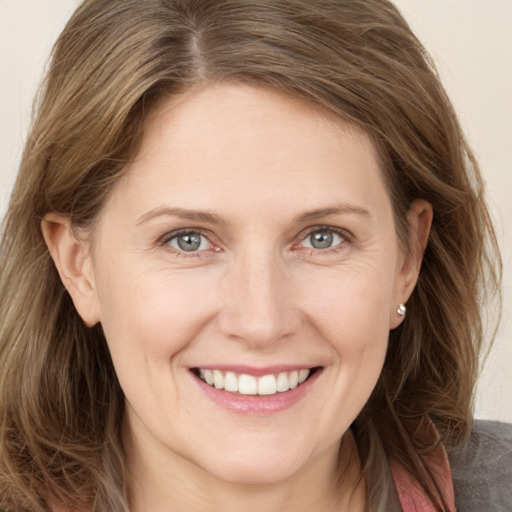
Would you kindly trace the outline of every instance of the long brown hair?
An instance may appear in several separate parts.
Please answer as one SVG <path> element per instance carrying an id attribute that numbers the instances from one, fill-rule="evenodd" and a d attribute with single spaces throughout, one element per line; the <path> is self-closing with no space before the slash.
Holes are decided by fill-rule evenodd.
<path id="1" fill-rule="evenodd" d="M 124 397 L 116 379 L 101 326 L 87 328 L 77 314 L 51 260 L 40 230 L 40 221 L 49 211 L 68 216 L 75 227 L 90 227 L 99 216 L 109 192 L 138 150 L 147 117 L 160 99 L 212 83 L 250 83 L 275 88 L 318 105 L 368 132 L 379 152 L 383 172 L 393 203 L 397 232 L 406 241 L 406 211 L 416 197 L 432 202 L 435 217 L 418 284 L 409 302 L 406 321 L 390 334 L 388 356 L 375 391 L 353 426 L 367 478 L 370 503 L 377 503 L 382 489 L 382 453 L 399 461 L 419 480 L 440 510 L 445 504 L 422 457 L 435 447 L 419 435 L 423 423 L 432 421 L 448 450 L 458 445 L 468 433 L 472 419 L 472 398 L 484 333 L 480 305 L 499 289 L 500 259 L 484 198 L 481 175 L 430 59 L 394 6 L 385 0 L 86 0 L 78 9 L 57 41 L 3 226 L 0 259 L 0 506 L 10 511 L 46 511 L 58 502 L 72 510 L 86 507 L 93 511 L 128 511 L 120 430 Z"/>

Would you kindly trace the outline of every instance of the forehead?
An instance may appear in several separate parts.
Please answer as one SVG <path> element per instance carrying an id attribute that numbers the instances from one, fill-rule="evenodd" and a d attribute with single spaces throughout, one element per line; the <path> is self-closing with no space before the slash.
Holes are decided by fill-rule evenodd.
<path id="1" fill-rule="evenodd" d="M 160 203 L 185 208 L 222 208 L 226 211 L 242 202 L 247 212 L 253 207 L 269 211 L 278 206 L 295 216 L 301 208 L 322 208 L 328 203 L 363 203 L 370 207 L 388 199 L 375 149 L 370 139 L 365 133 L 332 114 L 289 96 L 267 89 L 245 86 L 222 85 L 188 93 L 161 103 L 148 120 L 140 152 L 115 192 L 119 195 L 127 195 L 133 206 L 144 208 Z"/>
<path id="2" fill-rule="evenodd" d="M 150 151 L 158 144 L 159 138 L 168 136 L 172 132 L 175 138 L 181 137 L 180 142 L 188 144 L 192 142 L 198 145 L 209 144 L 212 148 L 220 143 L 231 144 L 251 138 L 254 144 L 277 139 L 282 144 L 286 138 L 291 145 L 296 145 L 309 136 L 319 135 L 338 144 L 343 139 L 362 146 L 374 156 L 374 146 L 365 132 L 323 107 L 278 90 L 252 85 L 235 85 L 230 83 L 214 85 L 194 90 L 169 98 L 163 98 L 157 105 L 148 119 L 143 145 L 139 157 L 143 157 L 146 149 Z M 243 131 L 232 132 L 243 126 Z"/>

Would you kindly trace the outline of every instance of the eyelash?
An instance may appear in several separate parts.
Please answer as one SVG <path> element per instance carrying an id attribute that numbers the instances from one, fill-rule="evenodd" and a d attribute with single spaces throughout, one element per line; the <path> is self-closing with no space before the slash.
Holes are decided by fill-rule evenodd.
<path id="1" fill-rule="evenodd" d="M 293 245 L 293 250 L 303 249 L 309 252 L 310 255 L 318 254 L 320 253 L 325 255 L 335 253 L 343 249 L 346 243 L 351 243 L 353 239 L 352 235 L 346 230 L 329 226 L 320 225 L 309 228 L 305 234 L 301 237 L 299 242 Z M 198 234 L 208 240 L 208 243 L 212 245 L 214 253 L 221 250 L 210 239 L 212 233 L 199 229 L 183 229 L 167 233 L 159 239 L 159 245 L 163 247 L 177 256 L 188 257 L 200 257 L 204 252 L 212 249 L 205 250 L 187 251 L 177 249 L 170 246 L 170 242 L 180 236 L 187 235 Z M 311 247 L 298 247 L 298 243 L 301 243 L 308 239 L 313 233 L 321 232 L 323 231 L 332 233 L 342 238 L 341 242 L 334 246 L 322 249 Z"/>

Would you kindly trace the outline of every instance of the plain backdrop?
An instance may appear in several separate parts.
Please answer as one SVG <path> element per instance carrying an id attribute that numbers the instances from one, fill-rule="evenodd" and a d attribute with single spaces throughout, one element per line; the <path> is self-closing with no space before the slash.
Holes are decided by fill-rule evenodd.
<path id="1" fill-rule="evenodd" d="M 479 159 L 488 185 L 488 195 L 503 253 L 504 269 L 503 313 L 500 330 L 479 382 L 476 413 L 478 417 L 512 421 L 512 283 L 511 263 L 512 259 L 512 160 L 512 0 L 396 0 L 396 4 L 402 11 L 416 33 L 433 56 L 445 85 L 461 118 L 463 125 Z M 15 175 L 30 117 L 32 99 L 42 75 L 51 46 L 70 15 L 79 2 L 75 0 L 0 0 L 0 218 L 4 213 Z"/>

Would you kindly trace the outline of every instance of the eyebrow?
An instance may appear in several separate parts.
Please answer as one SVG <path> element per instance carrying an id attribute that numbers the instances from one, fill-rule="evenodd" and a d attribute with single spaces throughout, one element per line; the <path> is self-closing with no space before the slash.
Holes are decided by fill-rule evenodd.
<path id="1" fill-rule="evenodd" d="M 371 215 L 370 211 L 364 208 L 350 204 L 345 204 L 334 207 L 330 207 L 312 210 L 301 214 L 294 218 L 294 223 L 299 224 L 315 220 L 332 215 L 349 214 L 355 214 L 370 217 Z"/>
<path id="2" fill-rule="evenodd" d="M 219 216 L 210 212 L 206 211 L 191 210 L 182 208 L 162 206 L 151 210 L 142 215 L 137 221 L 137 225 L 144 223 L 156 217 L 165 216 L 172 216 L 193 221 L 221 225 L 225 225 L 225 221 Z"/>
<path id="3" fill-rule="evenodd" d="M 226 225 L 225 220 L 220 216 L 210 212 L 206 211 L 193 210 L 176 207 L 161 206 L 147 212 L 140 217 L 135 225 L 139 225 L 157 217 L 164 216 L 172 216 L 188 220 L 218 225 Z M 352 204 L 344 204 L 339 206 L 316 209 L 302 213 L 293 219 L 293 223 L 299 224 L 315 220 L 332 215 L 349 214 L 354 214 L 366 216 L 371 216 L 370 212 L 366 209 Z"/>

